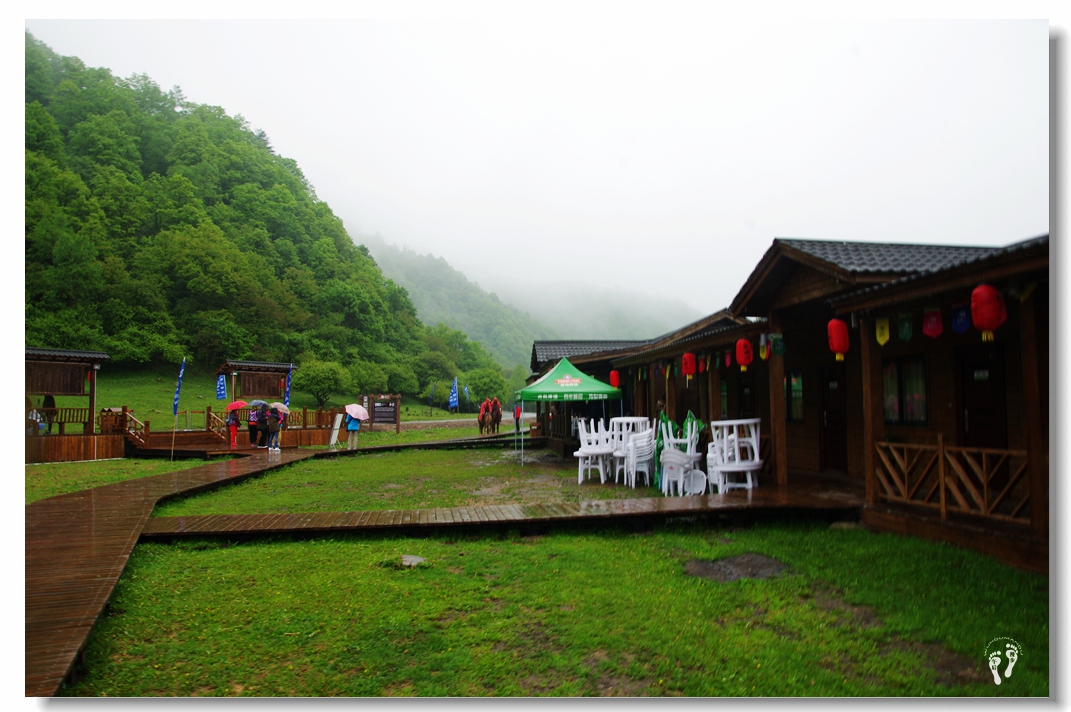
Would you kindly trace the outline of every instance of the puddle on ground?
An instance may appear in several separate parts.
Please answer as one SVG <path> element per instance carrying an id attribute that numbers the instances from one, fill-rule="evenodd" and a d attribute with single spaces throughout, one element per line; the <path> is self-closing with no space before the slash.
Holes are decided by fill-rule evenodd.
<path id="1" fill-rule="evenodd" d="M 746 553 L 736 556 L 712 561 L 695 559 L 689 560 L 685 566 L 685 571 L 690 575 L 725 582 L 729 582 L 744 579 L 764 579 L 776 576 L 788 570 L 788 566 L 780 561 L 760 554 Z"/>

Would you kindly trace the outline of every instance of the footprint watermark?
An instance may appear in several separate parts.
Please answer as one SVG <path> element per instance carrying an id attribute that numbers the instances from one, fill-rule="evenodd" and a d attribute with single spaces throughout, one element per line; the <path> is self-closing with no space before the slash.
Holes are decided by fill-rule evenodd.
<path id="1" fill-rule="evenodd" d="M 1021 656 L 1021 647 L 1015 640 L 1008 637 L 999 637 L 990 641 L 987 645 L 985 651 L 988 666 L 992 673 L 995 685 L 1001 685 L 1002 681 L 1011 677 L 1016 663 Z"/>

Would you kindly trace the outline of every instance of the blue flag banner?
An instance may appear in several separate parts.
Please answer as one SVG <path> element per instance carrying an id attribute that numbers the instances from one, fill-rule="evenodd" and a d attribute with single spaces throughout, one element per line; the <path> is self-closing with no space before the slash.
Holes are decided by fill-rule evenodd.
<path id="1" fill-rule="evenodd" d="M 458 408 L 458 384 L 457 379 L 455 376 L 449 398 L 449 408 Z"/>
<path id="2" fill-rule="evenodd" d="M 227 396 L 226 383 L 225 376 L 221 373 L 218 377 L 216 387 L 216 400 L 225 400 Z"/>
<path id="3" fill-rule="evenodd" d="M 289 402 L 291 386 L 291 380 L 293 368 L 292 363 L 287 375 L 285 389 L 284 402 L 283 400 L 285 406 L 289 407 Z"/>
<path id="4" fill-rule="evenodd" d="M 467 384 L 463 389 L 466 396 L 466 398 L 467 402 L 471 403 L 471 400 L 468 387 Z"/>
<path id="5" fill-rule="evenodd" d="M 433 405 L 433 400 L 436 382 L 433 382 L 429 397 L 429 405 Z"/>
<path id="6" fill-rule="evenodd" d="M 185 357 L 184 357 L 180 368 L 173 405 L 173 415 L 177 417 L 180 390 L 185 366 Z"/>

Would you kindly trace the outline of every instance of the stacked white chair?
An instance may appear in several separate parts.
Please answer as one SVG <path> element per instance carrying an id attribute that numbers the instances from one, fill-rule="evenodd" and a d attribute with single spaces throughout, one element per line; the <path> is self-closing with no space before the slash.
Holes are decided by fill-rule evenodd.
<path id="1" fill-rule="evenodd" d="M 600 421 L 597 430 L 593 420 L 590 431 L 584 419 L 577 419 L 578 436 L 581 444 L 580 449 L 574 452 L 574 456 L 578 458 L 578 484 L 582 484 L 586 473 L 590 479 L 591 470 L 598 469 L 601 483 L 605 483 L 607 471 L 607 459 L 613 452 L 613 447 L 610 442 L 609 433 Z"/>
<path id="2" fill-rule="evenodd" d="M 638 472 L 642 470 L 645 476 L 646 485 L 649 486 L 655 448 L 654 433 L 652 429 L 632 435 L 626 447 L 625 485 L 636 488 L 636 480 Z"/>
<path id="3" fill-rule="evenodd" d="M 661 469 L 661 481 L 663 494 L 668 496 L 674 484 L 679 493 L 683 494 L 685 473 L 693 470 L 696 463 L 703 457 L 697 452 L 698 442 L 698 424 L 693 422 L 682 438 L 674 438 L 669 427 L 665 423 L 661 424 L 664 447 L 660 457 Z"/>

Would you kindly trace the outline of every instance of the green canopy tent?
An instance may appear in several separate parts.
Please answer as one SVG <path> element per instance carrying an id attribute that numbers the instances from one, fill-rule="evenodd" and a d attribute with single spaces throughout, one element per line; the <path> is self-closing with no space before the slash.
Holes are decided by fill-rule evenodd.
<path id="1" fill-rule="evenodd" d="M 564 401 L 583 401 L 617 399 L 623 398 L 621 389 L 613 387 L 581 372 L 563 357 L 553 369 L 530 385 L 513 393 L 515 402 Z M 521 447 L 521 458 L 523 467 L 523 432 L 522 430 Z"/>

